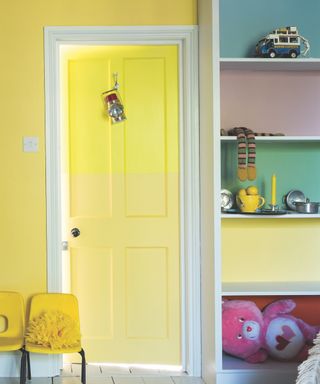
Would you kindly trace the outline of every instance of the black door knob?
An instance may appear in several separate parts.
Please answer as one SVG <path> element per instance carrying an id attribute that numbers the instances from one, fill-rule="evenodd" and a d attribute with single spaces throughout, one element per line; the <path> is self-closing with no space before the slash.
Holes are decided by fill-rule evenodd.
<path id="1" fill-rule="evenodd" d="M 80 230 L 78 228 L 75 228 L 71 229 L 71 235 L 76 238 L 76 237 L 80 236 Z"/>

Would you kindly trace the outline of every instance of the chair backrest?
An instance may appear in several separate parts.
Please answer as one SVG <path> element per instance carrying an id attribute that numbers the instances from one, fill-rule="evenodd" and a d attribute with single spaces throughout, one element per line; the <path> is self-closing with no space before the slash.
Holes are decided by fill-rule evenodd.
<path id="1" fill-rule="evenodd" d="M 0 326 L 1 324 L 0 333 L 0 338 L 5 337 L 23 338 L 25 329 L 25 313 L 24 300 L 21 294 L 17 292 L 0 291 Z"/>
<path id="2" fill-rule="evenodd" d="M 77 297 L 71 294 L 57 293 L 43 293 L 34 295 L 31 300 L 30 313 L 29 317 L 31 320 L 36 317 L 46 312 L 59 311 L 69 316 L 74 320 L 79 323 L 79 315 L 78 302 Z"/>

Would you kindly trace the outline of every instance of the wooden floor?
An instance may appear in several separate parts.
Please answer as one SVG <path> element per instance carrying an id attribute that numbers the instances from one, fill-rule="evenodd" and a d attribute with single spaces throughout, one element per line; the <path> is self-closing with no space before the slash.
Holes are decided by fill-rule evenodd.
<path id="1" fill-rule="evenodd" d="M 87 365 L 87 384 L 203 384 L 202 379 L 195 377 L 190 377 L 184 372 L 152 370 L 132 367 L 127 368 L 116 366 L 107 366 Z M 80 369 L 82 367 L 78 364 L 67 364 L 61 374 L 61 376 L 52 378 L 36 378 L 26 382 L 32 384 L 81 384 L 80 377 Z M 0 384 L 19 384 L 19 378 L 0 378 Z"/>

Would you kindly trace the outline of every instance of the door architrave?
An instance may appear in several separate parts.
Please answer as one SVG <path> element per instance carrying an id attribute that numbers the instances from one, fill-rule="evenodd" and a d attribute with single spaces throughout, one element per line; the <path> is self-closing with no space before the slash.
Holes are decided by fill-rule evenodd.
<path id="1" fill-rule="evenodd" d="M 200 235 L 199 148 L 198 87 L 198 31 L 196 26 L 158 26 L 132 27 L 45 27 L 44 31 L 45 47 L 45 94 L 46 116 L 46 180 L 47 248 L 47 292 L 62 292 L 62 262 L 61 203 L 60 118 L 61 114 L 60 101 L 60 46 L 66 45 L 177 45 L 179 49 L 179 91 L 180 99 L 179 103 L 180 157 L 180 212 L 181 287 L 181 317 L 182 363 L 183 369 L 193 376 L 201 376 L 201 334 L 200 303 Z M 62 360 L 56 359 L 53 363 L 53 370 L 59 371 Z"/>

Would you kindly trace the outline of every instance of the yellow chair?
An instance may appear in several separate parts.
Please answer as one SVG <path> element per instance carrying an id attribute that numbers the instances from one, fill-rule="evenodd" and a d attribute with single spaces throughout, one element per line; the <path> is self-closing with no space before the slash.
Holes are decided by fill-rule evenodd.
<path id="1" fill-rule="evenodd" d="M 60 316 L 65 315 L 66 318 L 72 320 L 72 324 L 76 325 L 76 327 L 80 327 L 79 312 L 77 299 L 73 294 L 51 293 L 46 293 L 44 294 L 38 294 L 32 297 L 31 301 L 29 319 L 29 331 L 32 324 L 35 324 L 38 318 L 46 315 L 50 318 L 50 314 L 60 314 Z M 86 384 L 86 366 L 85 353 L 81 345 L 80 332 L 80 328 L 79 329 L 79 337 L 75 345 L 74 341 L 71 346 L 62 345 L 58 347 L 53 344 L 51 345 L 42 344 L 41 342 L 30 342 L 27 331 L 25 342 L 25 350 L 27 353 L 27 358 L 24 362 L 24 367 L 28 360 L 30 352 L 44 354 L 54 354 L 75 353 L 79 353 L 82 359 L 81 376 L 81 383 Z M 25 367 L 22 373 L 26 373 Z M 49 333 L 52 330 L 48 329 Z M 29 378 L 32 377 L 30 373 Z"/>
<path id="2" fill-rule="evenodd" d="M 24 300 L 20 294 L 16 292 L 8 292 L 2 291 L 0 294 L 0 352 L 17 351 L 22 351 L 20 371 L 20 383 L 22 384 L 26 375 L 26 364 L 28 361 L 28 376 L 30 379 L 30 362 L 24 348 L 25 316 Z"/>

